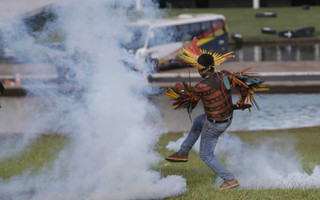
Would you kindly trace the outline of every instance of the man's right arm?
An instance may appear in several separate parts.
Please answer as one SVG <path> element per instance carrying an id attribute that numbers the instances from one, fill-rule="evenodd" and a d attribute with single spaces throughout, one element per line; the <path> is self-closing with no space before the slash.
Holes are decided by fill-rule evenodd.
<path id="1" fill-rule="evenodd" d="M 193 91 L 194 96 L 198 99 L 199 102 L 200 99 L 202 95 L 203 97 L 205 90 L 206 92 L 206 87 L 205 89 L 206 85 L 204 84 L 199 82 L 194 86 Z"/>

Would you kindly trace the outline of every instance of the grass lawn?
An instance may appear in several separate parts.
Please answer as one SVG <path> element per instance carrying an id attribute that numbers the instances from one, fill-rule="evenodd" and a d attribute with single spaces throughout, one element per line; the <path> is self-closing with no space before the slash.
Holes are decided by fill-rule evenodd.
<path id="1" fill-rule="evenodd" d="M 188 192 L 180 196 L 168 199 L 220 199 L 283 199 L 319 199 L 320 189 L 264 189 L 260 190 L 254 189 L 249 190 L 241 189 L 235 189 L 227 191 L 219 191 L 213 183 L 217 177 L 200 159 L 198 154 L 191 150 L 188 163 L 171 163 L 164 160 L 151 168 L 162 173 L 163 178 L 169 175 L 180 175 L 186 178 Z M 44 168 L 48 168 L 61 150 L 69 141 L 67 137 L 56 135 L 43 135 L 37 139 L 23 152 L 10 158 L 0 159 L 0 176 L 4 181 L 27 170 L 35 173 Z M 303 156 L 304 170 L 308 173 L 312 172 L 314 165 L 320 165 L 320 159 L 319 155 L 320 147 L 320 127 L 294 129 L 271 131 L 260 131 L 234 132 L 242 141 L 250 144 L 254 144 L 265 139 L 272 138 L 284 138 L 293 137 L 297 139 L 296 148 L 299 153 Z M 165 148 L 169 141 L 175 141 L 182 136 L 182 133 L 170 133 L 162 136 L 155 148 L 158 153 L 164 157 L 174 152 L 169 151 Z M 3 141 L 13 136 L 2 136 L 1 141 Z M 279 143 L 277 145 L 281 146 L 283 144 Z"/>
<path id="2" fill-rule="evenodd" d="M 189 157 L 189 161 L 186 163 L 171 163 L 165 160 L 159 163 L 159 164 L 155 169 L 161 172 L 164 177 L 171 175 L 180 175 L 187 179 L 187 186 L 188 192 L 183 195 L 168 199 L 229 199 L 300 199 L 320 199 L 320 189 L 264 189 L 260 190 L 254 189 L 247 190 L 243 189 L 237 189 L 226 191 L 219 191 L 217 187 L 213 184 L 217 177 L 201 160 L 197 152 L 191 151 Z M 281 138 L 292 137 L 297 138 L 296 149 L 302 156 L 304 170 L 308 173 L 311 173 L 315 165 L 320 165 L 320 159 L 319 155 L 320 147 L 320 127 L 315 127 L 311 128 L 307 128 L 287 130 L 267 131 L 234 132 L 236 135 L 241 138 L 242 141 L 250 144 L 254 144 L 265 139 L 272 138 Z M 176 134 L 168 134 L 161 137 L 157 151 L 164 157 L 174 152 L 166 150 L 165 148 L 169 141 L 175 141 L 182 136 L 181 132 Z M 279 143 L 280 147 L 283 144 Z"/>
<path id="3" fill-rule="evenodd" d="M 175 9 L 167 10 L 166 12 L 168 16 L 176 16 L 182 13 L 215 13 L 222 14 L 226 17 L 227 23 L 229 27 L 229 31 L 230 35 L 234 33 L 242 34 L 244 40 L 249 39 L 257 39 L 261 40 L 270 39 L 280 39 L 279 35 L 261 34 L 261 27 L 269 27 L 277 31 L 288 30 L 294 30 L 309 26 L 315 26 L 316 29 L 314 35 L 316 37 L 320 37 L 320 6 L 313 6 L 308 10 L 304 10 L 300 7 L 284 7 L 266 8 L 262 8 L 257 10 L 250 8 L 233 8 L 201 9 Z M 255 13 L 262 13 L 265 12 L 273 12 L 277 14 L 277 18 L 255 18 Z"/>
<path id="4" fill-rule="evenodd" d="M 56 135 L 43 135 L 35 140 L 27 147 L 26 147 L 25 151 L 21 153 L 8 158 L 4 158 L 0 159 L 0 177 L 4 180 L 8 179 L 13 176 L 21 174 L 25 171 L 29 171 L 35 173 L 45 167 L 47 168 L 50 167 L 51 162 L 55 159 L 60 151 L 68 141 L 67 137 Z M 1 136 L 1 142 L 6 142 L 6 140 L 14 139 L 11 137 L 20 137 L 18 136 Z"/>

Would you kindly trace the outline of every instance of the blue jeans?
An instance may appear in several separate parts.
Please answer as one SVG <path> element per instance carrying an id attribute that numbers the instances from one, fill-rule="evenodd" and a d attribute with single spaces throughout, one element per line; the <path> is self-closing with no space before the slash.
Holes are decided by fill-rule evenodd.
<path id="1" fill-rule="evenodd" d="M 218 174 L 218 176 L 225 180 L 231 180 L 235 178 L 214 155 L 214 150 L 218 141 L 219 136 L 231 125 L 232 119 L 225 123 L 213 123 L 206 120 L 206 114 L 198 115 L 194 120 L 193 124 L 187 137 L 182 144 L 180 150 L 177 152 L 180 154 L 184 154 L 184 155 L 188 154 L 192 147 L 195 143 L 201 134 L 200 146 L 200 150 L 199 154 L 201 159 L 208 165 L 208 167 Z"/>
<path id="2" fill-rule="evenodd" d="M 198 139 L 203 128 L 206 120 L 206 115 L 204 114 L 202 114 L 198 116 L 193 120 L 193 123 L 189 133 L 187 137 L 182 144 L 180 150 L 177 152 L 180 154 L 187 155 L 192 148 L 195 143 Z"/>

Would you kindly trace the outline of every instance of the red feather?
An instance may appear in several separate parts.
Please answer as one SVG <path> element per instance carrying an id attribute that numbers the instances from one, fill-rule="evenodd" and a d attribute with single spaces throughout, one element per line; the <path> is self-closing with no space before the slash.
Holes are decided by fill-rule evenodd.
<path id="1" fill-rule="evenodd" d="M 252 69 L 251 67 L 249 68 L 248 68 L 242 71 L 241 73 L 243 74 L 248 71 Z"/>
<path id="2" fill-rule="evenodd" d="M 185 46 L 188 51 L 193 54 L 196 55 L 195 53 L 190 47 L 187 42 L 185 42 Z"/>
<path id="3" fill-rule="evenodd" d="M 201 54 L 199 50 L 197 44 L 197 40 L 195 36 L 192 41 L 192 46 L 193 52 L 194 52 L 196 56 L 200 56 Z"/>
<path id="4" fill-rule="evenodd" d="M 242 80 L 237 79 L 237 82 L 246 88 L 249 88 L 248 85 L 241 81 Z"/>

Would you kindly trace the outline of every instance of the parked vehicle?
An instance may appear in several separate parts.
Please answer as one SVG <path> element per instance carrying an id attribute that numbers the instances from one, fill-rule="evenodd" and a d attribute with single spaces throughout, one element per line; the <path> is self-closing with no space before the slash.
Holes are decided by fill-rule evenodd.
<path id="1" fill-rule="evenodd" d="M 124 46 L 127 50 L 135 54 L 136 59 L 153 63 L 155 69 L 157 70 L 168 69 L 182 64 L 173 61 L 179 60 L 178 55 L 184 46 L 184 42 L 191 41 L 193 37 L 197 37 L 199 49 L 200 48 L 221 53 L 227 50 L 228 42 L 228 29 L 224 15 L 216 14 L 183 14 L 176 17 L 171 18 L 147 20 L 141 20 L 128 25 L 128 30 L 134 34 L 130 41 L 125 43 Z"/>
<path id="2" fill-rule="evenodd" d="M 295 30 L 290 30 L 280 31 L 278 35 L 281 37 L 291 38 L 308 37 L 312 37 L 315 31 L 315 27 L 313 26 L 308 26 L 310 27 L 306 27 Z"/>

